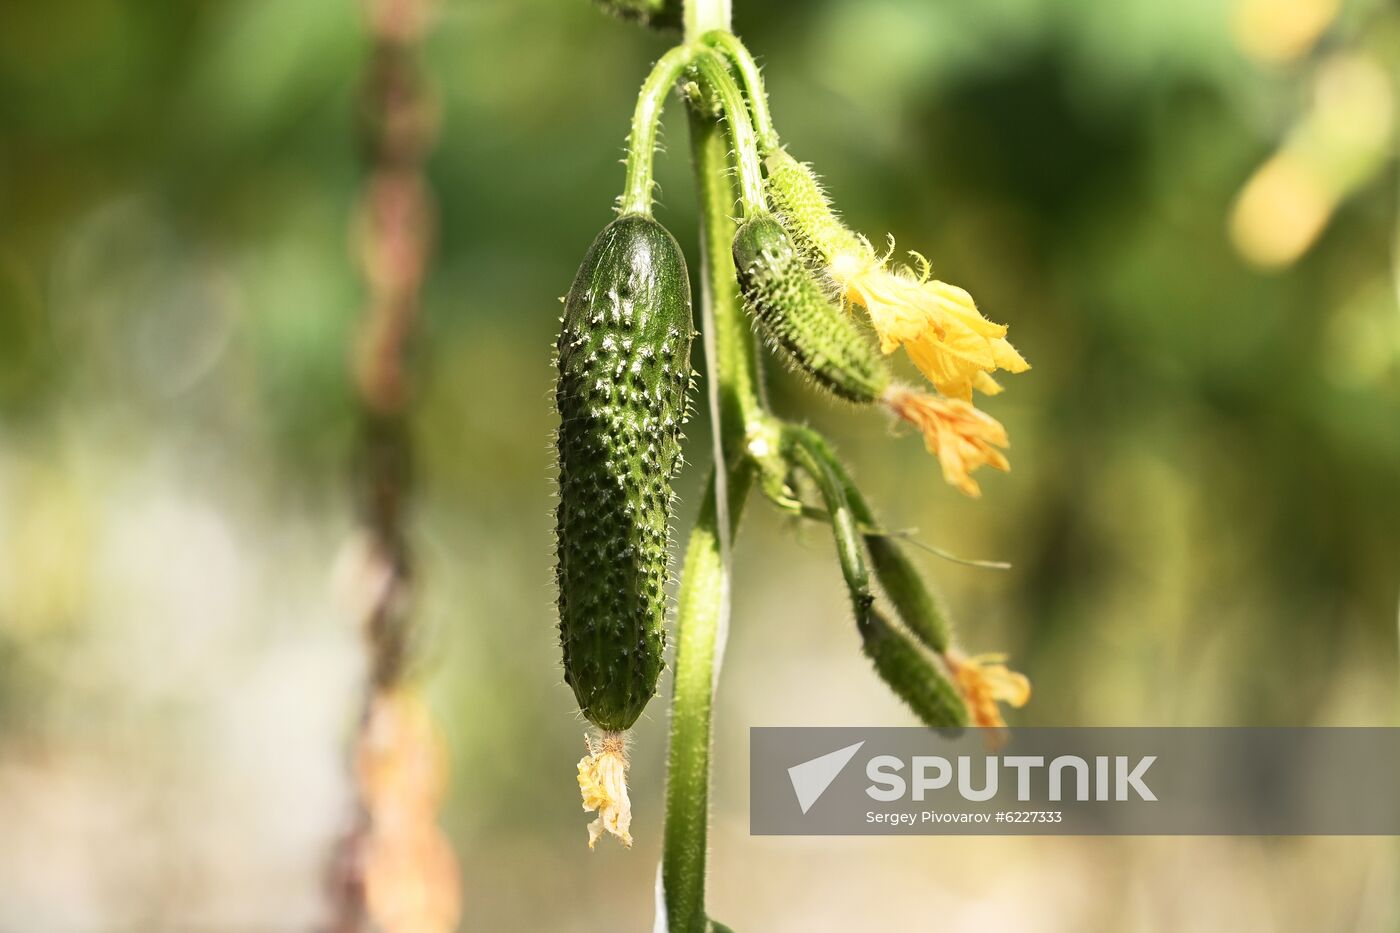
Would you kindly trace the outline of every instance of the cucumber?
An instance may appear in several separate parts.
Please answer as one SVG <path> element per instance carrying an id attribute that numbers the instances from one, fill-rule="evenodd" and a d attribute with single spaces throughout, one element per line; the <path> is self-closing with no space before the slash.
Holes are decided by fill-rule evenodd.
<path id="1" fill-rule="evenodd" d="M 740 226 L 733 241 L 733 255 L 740 289 L 762 335 L 788 363 L 837 396 L 859 403 L 876 402 L 890 385 L 889 372 L 875 345 L 858 329 L 851 316 L 833 303 L 806 265 L 796 243 L 773 215 L 760 214 Z"/>
<path id="2" fill-rule="evenodd" d="M 953 684 L 907 636 L 897 629 L 879 611 L 873 611 L 857 619 L 864 652 L 874 665 L 878 674 L 929 728 L 963 727 L 969 725 L 969 714 L 966 701 Z"/>
<path id="3" fill-rule="evenodd" d="M 796 241 L 803 254 L 812 261 L 828 266 L 838 255 L 847 255 L 874 258 L 870 245 L 845 226 L 836 214 L 817 177 L 810 166 L 798 161 L 782 148 L 775 148 L 767 153 L 764 161 L 767 173 L 765 188 L 773 208 Z"/>
<path id="4" fill-rule="evenodd" d="M 654 694 L 664 664 L 666 595 L 673 477 L 681 465 L 681 426 L 686 416 L 693 329 L 689 282 L 683 255 L 673 236 L 651 217 L 627 214 L 607 226 L 592 243 L 567 296 L 558 349 L 557 409 L 561 419 L 557 439 L 560 496 L 556 512 L 559 631 L 566 679 L 587 719 L 608 733 L 630 728 Z"/>

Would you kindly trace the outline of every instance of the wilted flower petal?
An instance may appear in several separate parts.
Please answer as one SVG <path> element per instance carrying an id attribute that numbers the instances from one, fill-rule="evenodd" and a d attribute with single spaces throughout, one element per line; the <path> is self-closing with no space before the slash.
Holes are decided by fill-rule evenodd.
<path id="1" fill-rule="evenodd" d="M 984 464 L 1003 471 L 1009 470 L 1009 462 L 999 449 L 1010 445 L 1004 426 L 966 401 L 941 398 L 896 385 L 886 393 L 885 400 L 894 413 L 921 431 L 927 448 L 938 457 L 946 481 L 973 497 L 980 496 L 980 488 L 969 474 Z"/>
<path id="2" fill-rule="evenodd" d="M 599 815 L 589 826 L 589 845 L 592 849 L 604 832 L 617 836 L 624 846 L 631 847 L 630 824 L 631 814 L 626 782 L 627 758 L 622 733 L 605 733 L 596 744 L 593 738 L 587 738 L 589 754 L 578 762 L 578 779 L 584 811 L 597 811 Z"/>
<path id="3" fill-rule="evenodd" d="M 1005 664 L 1006 656 L 1002 654 L 985 654 L 968 657 L 954 650 L 948 652 L 945 658 L 967 703 L 975 726 L 991 728 L 1002 728 L 1006 725 L 997 704 L 1002 701 L 1015 708 L 1023 707 L 1031 695 L 1031 684 L 1024 674 L 1010 670 Z"/>

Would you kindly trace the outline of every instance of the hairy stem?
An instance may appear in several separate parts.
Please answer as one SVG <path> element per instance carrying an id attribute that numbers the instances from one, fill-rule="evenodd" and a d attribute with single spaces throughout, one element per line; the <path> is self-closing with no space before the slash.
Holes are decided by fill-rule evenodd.
<path id="1" fill-rule="evenodd" d="M 735 531 L 754 476 L 751 469 L 742 468 L 729 475 L 727 529 L 720 524 L 715 478 L 711 477 L 702 507 L 688 544 L 678 602 L 678 634 L 666 793 L 666 816 L 662 873 L 668 933 L 702 933 L 706 928 L 705 885 L 708 827 L 709 768 L 714 679 L 719 661 L 717 647 L 729 596 L 729 571 L 722 539 Z"/>
<path id="2" fill-rule="evenodd" d="M 717 53 L 711 52 L 698 57 L 695 62 L 701 78 L 717 96 L 729 125 L 737 171 L 744 216 L 748 218 L 767 209 L 757 141 L 744 96 L 728 70 L 726 60 Z"/>
<path id="3" fill-rule="evenodd" d="M 625 189 L 620 199 L 619 213 L 650 216 L 653 198 L 653 162 L 660 116 L 669 93 L 698 52 L 694 46 L 682 45 L 672 49 L 658 61 L 644 83 L 638 98 L 628 139 L 627 168 Z"/>
<path id="4" fill-rule="evenodd" d="M 733 191 L 728 174 L 728 144 L 718 123 L 692 112 L 690 128 L 701 223 L 701 297 L 706 343 L 707 365 L 711 367 L 712 416 L 720 427 L 724 456 L 732 463 L 739 454 L 747 434 L 772 420 L 764 405 L 759 365 L 753 333 L 746 320 L 739 295 L 731 245 L 735 230 L 731 215 Z"/>
<path id="5" fill-rule="evenodd" d="M 728 617 L 731 543 L 755 475 L 743 452 L 748 428 L 764 420 L 756 347 L 740 305 L 730 246 L 734 231 L 727 141 L 715 119 L 693 110 L 689 123 L 701 223 L 701 295 L 710 406 L 715 442 L 713 474 L 685 555 L 677 618 L 677 646 L 667 779 L 662 878 L 666 927 L 671 933 L 703 933 L 709 926 L 705 898 L 713 698 Z M 687 0 L 685 8 L 686 41 L 693 44 L 704 31 L 729 28 L 729 0 Z"/>
<path id="6" fill-rule="evenodd" d="M 754 127 L 761 149 L 766 151 L 780 146 L 779 138 L 773 123 L 760 71 L 751 54 L 738 37 L 727 31 L 714 31 L 704 36 L 704 41 L 727 57 L 737 73 L 749 105 Z"/>
<path id="7" fill-rule="evenodd" d="M 944 609 L 898 541 L 881 531 L 874 512 L 825 438 L 809 427 L 785 426 L 785 446 L 795 444 L 817 463 L 826 476 L 841 487 L 842 496 L 869 552 L 870 566 L 904 625 L 928 648 L 940 656 L 946 653 L 951 644 L 951 628 Z M 815 518 L 836 524 L 828 496 L 828 511 Z M 821 483 L 821 475 L 813 473 L 814 479 Z"/>
<path id="8" fill-rule="evenodd" d="M 732 15 L 731 0 L 685 0 L 683 21 L 684 25 L 684 38 L 687 43 L 695 43 L 704 33 L 716 30 L 730 30 Z"/>
<path id="9" fill-rule="evenodd" d="M 815 432 L 789 431 L 786 439 L 787 455 L 816 482 L 825 504 L 828 518 L 833 531 L 837 554 L 848 589 L 857 621 L 862 623 L 873 602 L 864 552 L 863 539 L 860 533 L 857 518 L 838 469 L 821 444 L 811 439 Z"/>

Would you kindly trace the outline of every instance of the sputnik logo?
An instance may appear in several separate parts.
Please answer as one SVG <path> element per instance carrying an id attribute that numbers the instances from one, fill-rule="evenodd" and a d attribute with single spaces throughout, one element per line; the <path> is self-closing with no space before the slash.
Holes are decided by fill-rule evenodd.
<path id="1" fill-rule="evenodd" d="M 833 782 L 863 745 L 862 741 L 788 768 L 788 773 L 802 813 L 806 814 Z"/>

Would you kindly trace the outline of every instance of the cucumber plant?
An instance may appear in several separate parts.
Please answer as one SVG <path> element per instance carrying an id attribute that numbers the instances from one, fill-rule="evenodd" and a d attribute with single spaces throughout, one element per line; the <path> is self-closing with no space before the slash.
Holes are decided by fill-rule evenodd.
<path id="1" fill-rule="evenodd" d="M 675 933 L 726 929 L 708 917 L 704 901 L 712 704 L 728 615 L 730 552 L 748 495 L 755 488 L 777 508 L 829 527 L 862 647 L 879 677 L 930 727 L 1004 726 L 998 703 L 1026 703 L 1030 684 L 995 655 L 968 656 L 960 649 L 944 610 L 897 536 L 887 533 L 830 444 L 814 429 L 779 418 L 766 404 L 754 331 L 819 393 L 892 415 L 920 431 L 950 484 L 975 497 L 981 490 L 970 474 L 982 465 L 1007 470 L 1005 429 L 972 402 L 973 391 L 1000 392 L 992 372 L 1028 369 L 1001 326 L 984 318 L 967 292 L 929 277 L 926 261 L 898 268 L 841 222 L 812 170 L 788 155 L 776 131 L 759 70 L 742 42 L 730 30 L 729 0 L 602 0 L 603 6 L 646 26 L 682 25 L 682 41 L 660 58 L 642 85 L 632 119 L 619 217 L 596 237 L 567 296 L 559 342 L 557 564 L 559 627 L 566 679 L 585 717 L 597 727 L 577 768 L 584 809 L 599 812 L 590 829 L 590 846 L 607 833 L 630 845 L 626 733 L 653 696 L 664 661 L 672 481 L 682 462 L 680 428 L 689 405 L 692 314 L 685 261 L 674 239 L 653 217 L 652 172 L 661 107 L 676 88 L 687 102 L 701 229 L 701 308 L 714 460 L 680 574 L 658 928 Z M 885 357 L 902 347 L 932 385 L 931 391 L 898 381 Z"/>

